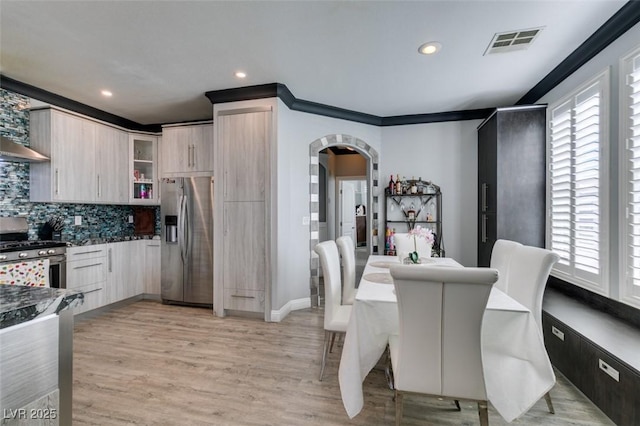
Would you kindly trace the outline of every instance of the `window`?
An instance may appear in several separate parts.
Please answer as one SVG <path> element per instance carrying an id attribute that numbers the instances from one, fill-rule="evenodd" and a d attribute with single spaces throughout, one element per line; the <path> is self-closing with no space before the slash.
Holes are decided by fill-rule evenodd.
<path id="1" fill-rule="evenodd" d="M 608 97 L 609 73 L 606 71 L 557 103 L 549 106 L 548 189 L 548 201 L 549 217 L 547 228 L 548 247 L 561 257 L 553 271 L 553 275 L 601 294 L 608 295 L 607 265 L 608 261 L 607 241 L 608 215 L 607 190 L 608 186 L 606 154 L 608 135 Z"/>
<path id="2" fill-rule="evenodd" d="M 621 198 L 622 207 L 621 212 L 621 246 L 620 250 L 621 268 L 621 301 L 640 307 L 640 47 L 632 53 L 621 60 L 621 104 L 620 108 L 621 124 L 621 136 L 624 142 L 621 146 L 622 161 L 620 185 L 622 189 Z"/>

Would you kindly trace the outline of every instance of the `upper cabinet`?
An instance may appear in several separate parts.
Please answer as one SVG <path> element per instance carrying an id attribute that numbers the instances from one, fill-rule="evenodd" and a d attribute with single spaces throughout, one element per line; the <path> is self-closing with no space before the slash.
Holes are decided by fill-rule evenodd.
<path id="1" fill-rule="evenodd" d="M 127 174 L 127 184 L 129 188 L 129 202 L 133 204 L 158 204 L 160 192 L 159 188 L 158 165 L 158 137 L 144 134 L 130 134 L 129 139 L 129 147 L 130 169 Z"/>
<path id="2" fill-rule="evenodd" d="M 30 143 L 33 148 L 48 155 L 52 161 L 41 163 L 33 163 L 30 168 L 30 201 L 93 202 L 98 202 L 102 176 L 96 165 L 96 136 L 98 124 L 75 115 L 52 109 L 31 111 L 30 120 Z"/>
<path id="3" fill-rule="evenodd" d="M 213 163 L 213 122 L 198 123 L 163 126 L 162 141 L 160 150 L 162 161 L 162 177 L 168 177 L 185 176 L 212 175 L 214 170 Z"/>
<path id="4" fill-rule="evenodd" d="M 96 130 L 95 149 L 96 160 L 95 162 L 97 177 L 97 184 L 96 201 L 107 203 L 124 203 L 128 202 L 129 194 L 127 189 L 129 172 L 128 162 L 129 156 L 129 137 L 128 133 L 122 130 L 108 126 L 95 123 Z"/>
<path id="5" fill-rule="evenodd" d="M 50 157 L 50 162 L 32 163 L 30 167 L 30 201 L 41 202 L 97 203 L 110 204 L 157 204 L 158 161 L 157 136 L 137 134 L 72 113 L 54 108 L 31 110 L 30 117 L 30 146 Z M 136 169 L 139 173 L 139 180 L 133 176 Z"/>

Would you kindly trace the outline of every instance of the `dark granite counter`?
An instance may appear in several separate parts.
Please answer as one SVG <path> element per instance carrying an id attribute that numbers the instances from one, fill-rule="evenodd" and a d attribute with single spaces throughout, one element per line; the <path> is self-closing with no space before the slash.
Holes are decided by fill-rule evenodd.
<path id="1" fill-rule="evenodd" d="M 58 314 L 63 310 L 79 306 L 83 303 L 84 299 L 83 293 L 78 291 L 65 289 L 58 289 L 46 287 L 14 286 L 12 285 L 0 285 L 0 329 L 26 322 L 36 318 L 52 314 Z"/>
<path id="2" fill-rule="evenodd" d="M 158 235 L 136 235 L 132 236 L 110 237 L 99 237 L 82 240 L 67 241 L 67 246 L 80 246 L 95 245 L 109 243 L 121 242 L 125 241 L 144 240 L 149 240 L 158 239 L 161 237 Z"/>

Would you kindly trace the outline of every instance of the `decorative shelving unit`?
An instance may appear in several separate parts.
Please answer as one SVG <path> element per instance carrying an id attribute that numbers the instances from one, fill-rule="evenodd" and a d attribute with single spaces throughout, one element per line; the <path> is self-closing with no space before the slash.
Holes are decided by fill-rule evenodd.
<path id="1" fill-rule="evenodd" d="M 430 229 L 434 234 L 435 239 L 432 249 L 432 255 L 438 257 L 444 257 L 445 253 L 442 232 L 442 194 L 439 186 L 429 181 L 415 180 L 410 180 L 401 193 L 391 193 L 389 188 L 385 188 L 385 229 L 389 228 L 398 233 L 408 232 L 418 225 Z M 385 255 L 392 254 L 385 248 Z"/>

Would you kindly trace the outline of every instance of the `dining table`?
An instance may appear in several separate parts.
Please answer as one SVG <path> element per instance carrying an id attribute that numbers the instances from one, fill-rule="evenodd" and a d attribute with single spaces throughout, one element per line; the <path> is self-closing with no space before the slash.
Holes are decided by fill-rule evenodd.
<path id="1" fill-rule="evenodd" d="M 543 337 L 533 315 L 530 310 L 494 286 L 491 291 L 483 318 L 481 339 L 484 376 L 488 400 L 495 409 L 507 422 L 511 422 L 525 413 L 554 386 L 556 379 L 544 345 Z M 393 256 L 371 255 L 368 259 L 358 286 L 344 341 L 339 370 L 339 382 L 343 404 L 349 417 L 354 418 L 364 406 L 363 381 L 372 369 L 376 366 L 387 347 L 389 336 L 399 334 L 399 318 L 397 301 L 392 278 L 389 270 L 391 266 L 400 264 L 399 258 Z M 443 267 L 464 267 L 451 258 L 425 258 L 420 265 Z"/>

